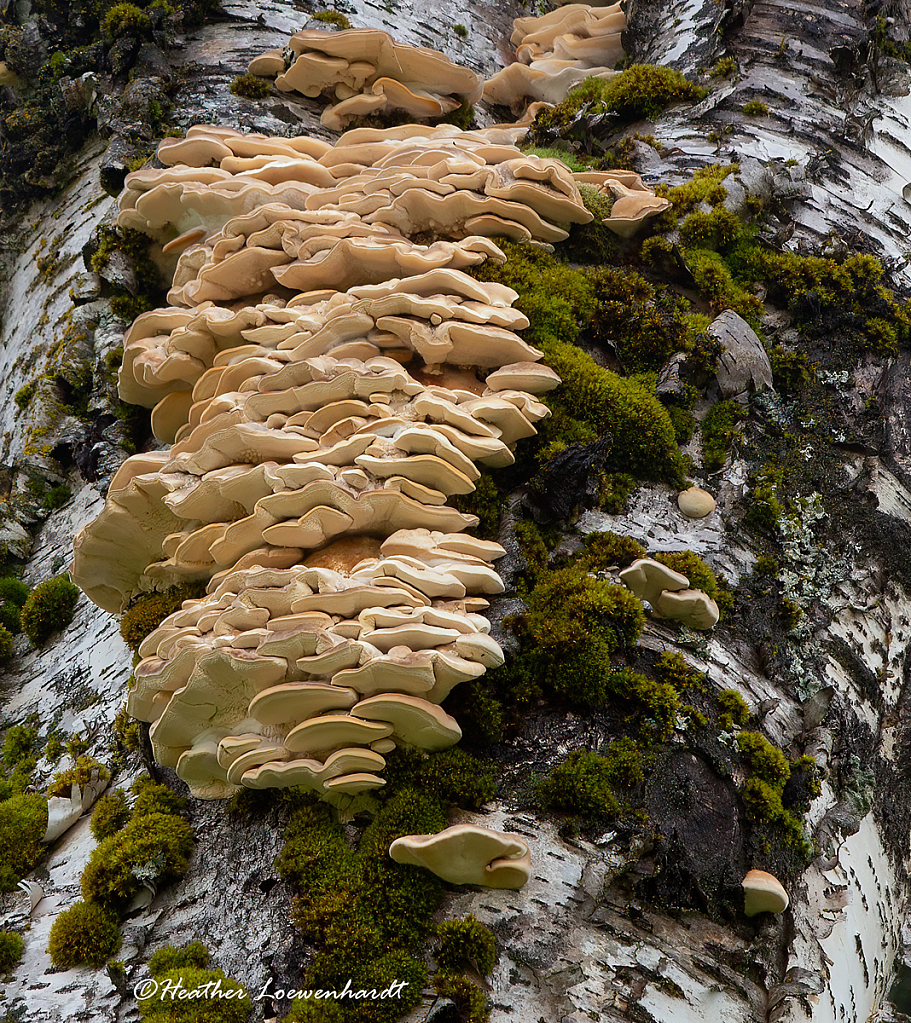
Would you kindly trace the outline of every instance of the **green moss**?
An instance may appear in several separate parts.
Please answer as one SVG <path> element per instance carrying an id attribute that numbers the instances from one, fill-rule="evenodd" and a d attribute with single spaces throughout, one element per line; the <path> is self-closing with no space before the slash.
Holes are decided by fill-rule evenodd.
<path id="1" fill-rule="evenodd" d="M 136 5 L 128 3 L 121 3 L 115 5 L 107 10 L 102 23 L 102 29 L 105 35 L 111 38 L 118 38 L 123 35 L 138 35 L 147 32 L 151 27 L 151 23 L 147 15 Z"/>
<path id="2" fill-rule="evenodd" d="M 22 629 L 36 647 L 43 646 L 54 633 L 66 627 L 72 620 L 80 591 L 64 574 L 38 584 L 30 593 L 22 609 L 20 618 Z"/>
<path id="3" fill-rule="evenodd" d="M 81 965 L 100 967 L 115 955 L 120 946 L 121 938 L 116 917 L 97 904 L 79 901 L 54 918 L 50 931 L 48 949 L 54 969 L 64 970 Z"/>
<path id="4" fill-rule="evenodd" d="M 660 739 L 669 737 L 674 728 L 679 706 L 679 695 L 674 685 L 650 678 L 629 668 L 621 668 L 612 672 L 607 681 L 608 690 L 614 698 L 631 703 L 634 713 L 644 717 L 647 730 Z"/>
<path id="5" fill-rule="evenodd" d="M 120 634 L 131 651 L 136 652 L 144 639 L 161 624 L 164 619 L 181 608 L 184 601 L 201 598 L 206 591 L 203 583 L 187 583 L 158 592 L 143 593 L 136 597 L 122 615 L 120 625 Z"/>
<path id="6" fill-rule="evenodd" d="M 521 551 L 528 565 L 532 576 L 547 568 L 550 553 L 536 524 L 527 520 L 516 524 L 515 533 Z"/>
<path id="7" fill-rule="evenodd" d="M 0 975 L 10 974 L 21 959 L 24 946 L 23 939 L 18 933 L 0 929 Z"/>
<path id="8" fill-rule="evenodd" d="M 583 172 L 591 169 L 591 159 L 584 156 L 577 155 L 567 148 L 560 148 L 559 145 L 545 147 L 522 147 L 525 153 L 547 159 L 557 159 L 567 165 L 572 172 Z"/>
<path id="9" fill-rule="evenodd" d="M 248 72 L 235 78 L 230 85 L 230 91 L 234 94 L 249 99 L 262 99 L 272 94 L 272 84 L 269 80 Z"/>
<path id="10" fill-rule="evenodd" d="M 643 605 L 625 588 L 595 579 L 578 566 L 571 566 L 551 572 L 542 573 L 528 600 L 528 609 L 523 625 L 530 641 L 535 673 L 543 684 L 557 694 L 573 703 L 584 706 L 596 706 L 605 700 L 611 654 L 623 648 L 634 646 L 640 636 L 644 621 Z"/>
<path id="11" fill-rule="evenodd" d="M 703 455 L 705 467 L 709 471 L 716 471 L 723 468 L 738 424 L 747 418 L 747 411 L 734 401 L 724 400 L 715 403 L 705 416 L 702 425 Z"/>
<path id="12" fill-rule="evenodd" d="M 785 784 L 790 776 L 790 766 L 782 751 L 770 743 L 760 732 L 740 732 L 737 737 L 737 744 L 750 766 L 752 773 L 768 784 L 781 787 Z"/>
<path id="13" fill-rule="evenodd" d="M 468 29 L 463 25 L 458 23 L 453 26 L 453 32 L 465 40 L 468 36 Z"/>
<path id="14" fill-rule="evenodd" d="M 545 432 L 550 436 L 562 427 L 568 430 L 567 436 L 573 440 L 573 423 L 585 424 L 592 430 L 591 439 L 609 432 L 613 438 L 611 459 L 624 465 L 628 472 L 640 478 L 682 485 L 684 474 L 673 426 L 664 406 L 638 382 L 620 377 L 599 366 L 586 354 L 563 341 L 544 345 L 546 362 L 562 377 L 562 386 L 552 393 L 551 406 L 554 411 L 553 427 Z"/>
<path id="15" fill-rule="evenodd" d="M 33 380 L 17 390 L 14 396 L 14 401 L 16 405 L 20 410 L 24 410 L 31 402 L 38 385 L 38 380 Z"/>
<path id="16" fill-rule="evenodd" d="M 147 775 L 142 775 L 134 781 L 131 787 L 132 794 L 136 797 L 132 813 L 133 818 L 140 818 L 148 814 L 178 814 L 187 808 L 187 801 L 177 795 L 166 785 L 157 783 Z"/>
<path id="17" fill-rule="evenodd" d="M 591 326 L 595 340 L 602 347 L 613 345 L 627 374 L 635 374 L 660 369 L 670 355 L 687 347 L 687 328 L 679 298 L 667 291 L 660 292 L 633 270 L 602 267 L 592 270 L 590 277 L 597 305 Z"/>
<path id="18" fill-rule="evenodd" d="M 741 695 L 734 689 L 725 689 L 718 694 L 718 702 L 720 711 L 719 718 L 719 725 L 722 730 L 729 731 L 736 726 L 743 728 L 747 724 L 750 714 L 748 705 Z"/>
<path id="19" fill-rule="evenodd" d="M 473 916 L 457 920 L 446 920 L 436 928 L 436 947 L 434 956 L 441 971 L 459 973 L 471 967 L 484 976 L 490 974 L 496 962 L 496 943 L 493 933 Z"/>
<path id="20" fill-rule="evenodd" d="M 620 812 L 620 805 L 612 789 L 612 766 L 606 759 L 591 751 L 578 749 L 560 765 L 552 770 L 547 778 L 540 786 L 540 794 L 549 807 L 575 815 L 590 823 L 617 818 Z"/>
<path id="21" fill-rule="evenodd" d="M 778 391 L 785 394 L 797 394 L 804 390 L 814 378 L 816 368 L 805 353 L 797 351 L 787 351 L 779 346 L 773 346 L 769 352 L 774 387 Z"/>
<path id="22" fill-rule="evenodd" d="M 79 785 L 82 789 L 90 782 L 94 780 L 105 780 L 110 778 L 110 772 L 99 762 L 90 756 L 84 755 L 78 758 L 74 766 L 56 774 L 48 788 L 47 793 L 48 797 L 61 796 L 69 796 L 73 785 Z"/>
<path id="23" fill-rule="evenodd" d="M 124 909 L 141 888 L 142 878 L 161 884 L 166 884 L 182 876 L 186 872 L 193 847 L 193 830 L 187 821 L 173 814 L 152 812 L 136 816 L 135 812 L 127 827 L 102 841 L 92 853 L 82 875 L 81 885 L 84 898 L 115 911 Z"/>
<path id="24" fill-rule="evenodd" d="M 715 65 L 709 73 L 711 77 L 729 77 L 735 73 L 737 69 L 737 65 L 735 59 L 731 57 L 723 57 L 718 60 Z"/>
<path id="25" fill-rule="evenodd" d="M 202 969 L 190 964 L 153 974 L 160 985 L 158 993 L 150 997 L 137 999 L 142 1023 L 244 1023 L 248 1020 L 252 1005 L 249 995 L 244 992 L 244 997 L 221 997 L 173 998 L 161 993 L 163 989 L 169 991 L 176 988 L 190 992 L 205 991 L 209 985 L 217 986 L 219 992 L 236 992 L 242 989 L 243 985 L 220 970 Z"/>
<path id="26" fill-rule="evenodd" d="M 740 238 L 742 227 L 736 215 L 721 204 L 708 212 L 698 210 L 687 216 L 680 226 L 681 236 L 686 245 L 696 248 L 711 248 L 717 250 L 723 250 L 730 247 Z"/>
<path id="27" fill-rule="evenodd" d="M 208 966 L 211 956 L 205 945 L 197 939 L 184 946 L 167 945 L 155 951 L 150 958 L 148 964 L 149 971 L 153 977 L 159 976 L 184 967 L 203 969 Z"/>
<path id="28" fill-rule="evenodd" d="M 748 116 L 766 116 L 769 112 L 769 107 L 764 103 L 757 100 L 746 102 L 742 108 L 744 114 Z"/>
<path id="29" fill-rule="evenodd" d="M 783 511 L 778 495 L 778 488 L 783 484 L 783 472 L 779 467 L 767 465 L 751 474 L 749 479 L 748 496 L 749 504 L 744 521 L 753 528 L 768 534 L 775 534 Z"/>
<path id="30" fill-rule="evenodd" d="M 463 975 L 449 972 L 440 972 L 433 979 L 434 991 L 438 996 L 449 999 L 454 1003 L 459 1014 L 459 1019 L 465 1023 L 487 1023 L 490 1017 L 490 1013 L 487 1007 L 487 999 L 483 991 Z"/>
<path id="31" fill-rule="evenodd" d="M 387 799 L 363 834 L 356 850 L 349 847 L 334 810 L 322 803 L 307 801 L 294 813 L 288 827 L 284 849 L 276 864 L 280 874 L 298 891 L 294 919 L 306 938 L 320 947 L 306 978 L 305 987 L 342 988 L 350 978 L 353 988 L 382 988 L 397 979 L 408 983 L 396 1004 L 384 1003 L 346 1007 L 346 1021 L 389 1023 L 418 1004 L 428 975 L 416 957 L 433 928 L 432 917 L 442 898 L 442 882 L 422 869 L 396 863 L 387 856 L 391 841 L 405 834 L 436 832 L 447 825 L 441 804 L 429 794 L 405 787 Z M 303 1005 L 296 1007 L 289 1019 L 307 1018 Z"/>
<path id="32" fill-rule="evenodd" d="M 18 881 L 40 861 L 44 851 L 40 841 L 47 828 L 48 815 L 46 797 L 36 793 L 19 793 L 0 800 L 0 892 L 13 891 Z"/>
<path id="33" fill-rule="evenodd" d="M 584 537 L 585 551 L 582 558 L 582 564 L 589 570 L 595 572 L 614 567 L 622 568 L 626 567 L 636 560 L 646 556 L 646 548 L 633 538 L 619 535 L 610 531 L 589 533 Z"/>
<path id="34" fill-rule="evenodd" d="M 121 830 L 127 823 L 130 817 L 130 810 L 127 804 L 124 792 L 119 789 L 112 793 L 102 795 L 97 801 L 93 810 L 91 822 L 91 830 L 94 837 L 99 842 Z"/>
<path id="35" fill-rule="evenodd" d="M 779 617 L 782 623 L 782 627 L 787 631 L 794 629 L 799 622 L 802 616 L 801 608 L 793 601 L 786 597 L 783 597 L 779 609 Z"/>
<path id="36" fill-rule="evenodd" d="M 714 600 L 719 594 L 718 583 L 712 569 L 700 558 L 694 552 L 688 551 L 658 553 L 653 556 L 655 560 L 684 575 L 689 579 L 690 588 L 701 590 Z"/>
<path id="37" fill-rule="evenodd" d="M 334 10 L 322 10 L 311 15 L 312 20 L 335 25 L 342 30 L 346 30 L 352 27 L 348 18 L 343 14 Z"/>
<path id="38" fill-rule="evenodd" d="M 587 115 L 612 114 L 619 120 L 627 122 L 644 118 L 654 118 L 672 103 L 698 101 L 707 95 L 706 89 L 688 80 L 675 69 L 644 64 L 631 65 L 609 81 L 597 78 L 588 78 L 569 93 L 565 99 L 553 109 L 540 112 L 535 120 L 533 128 L 535 132 L 564 129 L 584 108 Z"/>
<path id="39" fill-rule="evenodd" d="M 628 474 L 622 473 L 603 473 L 601 479 L 598 491 L 598 507 L 610 515 L 618 515 L 624 512 L 628 498 L 636 488 L 636 480 Z"/>
<path id="40" fill-rule="evenodd" d="M 433 753 L 425 753 L 400 748 L 388 756 L 384 775 L 390 788 L 411 787 L 431 795 L 447 810 L 458 807 L 467 810 L 477 810 L 495 797 L 497 766 L 494 762 L 483 761 L 457 746 L 447 750 Z"/>
<path id="41" fill-rule="evenodd" d="M 2 758 L 4 766 L 8 769 L 13 770 L 23 761 L 29 758 L 36 748 L 37 728 L 21 725 L 9 726 L 5 733 L 2 749 Z"/>

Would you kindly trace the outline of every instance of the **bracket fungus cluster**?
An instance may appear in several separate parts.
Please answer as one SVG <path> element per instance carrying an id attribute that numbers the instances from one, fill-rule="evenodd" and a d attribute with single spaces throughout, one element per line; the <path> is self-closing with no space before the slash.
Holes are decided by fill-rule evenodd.
<path id="1" fill-rule="evenodd" d="M 440 705 L 453 687 L 503 662 L 481 613 L 503 584 L 492 566 L 503 548 L 465 533 L 478 520 L 449 506 L 450 496 L 472 492 L 481 465 L 510 465 L 513 447 L 549 410 L 537 398 L 560 382 L 516 332 L 528 324 L 508 287 L 475 281 L 459 268 L 503 255 L 485 234 L 552 240 L 566 235 L 565 225 L 591 218 L 565 165 L 518 152 L 501 134 L 411 127 L 349 132 L 334 146 L 302 139 L 269 139 L 201 127 L 161 145 L 162 168 L 128 176 L 119 222 L 149 235 L 155 258 L 173 268 L 172 306 L 140 315 L 127 333 L 120 385 L 123 399 L 151 406 L 155 435 L 171 447 L 128 458 L 112 481 L 104 511 L 76 539 L 73 577 L 96 604 L 116 614 L 147 593 L 190 581 L 206 585 L 205 597 L 186 601 L 142 641 L 128 706 L 134 717 L 150 722 L 155 759 L 174 768 L 198 797 L 219 798 L 246 787 L 305 785 L 333 802 L 383 785 L 384 755 L 400 743 L 431 751 L 457 743 L 461 730 Z M 411 242 L 417 230 L 437 240 Z"/>
<path id="2" fill-rule="evenodd" d="M 605 8 L 582 4 L 567 4 L 539 17 L 530 16 L 515 19 L 510 41 L 516 48 L 516 60 L 484 82 L 483 95 L 486 102 L 509 107 L 517 114 L 522 115 L 530 103 L 558 104 L 572 89 L 589 77 L 609 79 L 617 74 L 612 68 L 623 56 L 621 34 L 626 26 L 626 17 L 619 2 Z"/>
<path id="3" fill-rule="evenodd" d="M 657 616 L 678 621 L 696 630 L 709 630 L 716 624 L 719 618 L 719 610 L 716 602 L 701 590 L 690 589 L 690 580 L 684 575 L 653 559 L 640 558 L 619 573 L 620 581 L 641 600 L 648 602 Z"/>
<path id="4" fill-rule="evenodd" d="M 416 120 L 435 120 L 481 98 L 483 83 L 476 73 L 452 62 L 440 51 L 396 42 L 388 33 L 376 29 L 356 28 L 339 31 L 306 29 L 291 36 L 287 50 L 273 49 L 255 58 L 249 65 L 250 73 L 276 78 L 276 88 L 286 92 L 295 91 L 311 98 L 327 96 L 336 101 L 323 112 L 320 123 L 334 130 L 342 130 L 351 118 L 399 111 Z"/>
<path id="5" fill-rule="evenodd" d="M 517 836 L 469 824 L 457 824 L 449 827 L 436 834 L 402 836 L 391 843 L 388 853 L 396 862 L 424 867 L 447 882 L 457 884 L 472 884 L 501 889 L 519 889 L 529 880 L 531 861 L 528 845 Z"/>

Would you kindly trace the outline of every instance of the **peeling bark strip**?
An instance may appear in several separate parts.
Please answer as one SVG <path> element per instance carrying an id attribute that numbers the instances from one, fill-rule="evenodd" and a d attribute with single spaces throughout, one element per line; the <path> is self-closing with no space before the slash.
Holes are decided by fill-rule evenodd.
<path id="1" fill-rule="evenodd" d="M 508 287 L 477 282 L 457 269 L 504 254 L 477 233 L 556 240 L 567 235 L 559 223 L 591 221 L 570 171 L 559 161 L 521 155 L 503 130 L 473 133 L 410 126 L 386 131 L 359 129 L 332 146 L 306 137 L 286 141 L 204 127 L 159 149 L 169 168 L 128 177 L 119 224 L 147 233 L 174 265 L 170 300 L 179 307 L 142 314 L 126 336 L 121 395 L 155 405 L 152 425 L 171 450 L 129 458 L 111 484 L 105 512 L 77 538 L 73 576 L 95 602 L 114 612 L 157 586 L 207 582 L 208 596 L 185 604 L 143 640 L 128 709 L 149 723 L 156 762 L 174 768 L 197 796 L 219 799 L 240 789 L 302 785 L 341 802 L 382 785 L 383 755 L 402 743 L 425 750 L 444 749 L 462 738 L 457 722 L 438 707 L 454 686 L 504 661 L 479 612 L 503 585 L 489 565 L 504 549 L 462 533 L 477 520 L 446 505 L 449 495 L 471 493 L 480 474 L 474 463 L 510 465 L 512 448 L 549 410 L 534 398 L 560 382 L 511 328 L 528 326 Z M 418 245 L 408 238 L 429 233 L 462 240 Z"/>

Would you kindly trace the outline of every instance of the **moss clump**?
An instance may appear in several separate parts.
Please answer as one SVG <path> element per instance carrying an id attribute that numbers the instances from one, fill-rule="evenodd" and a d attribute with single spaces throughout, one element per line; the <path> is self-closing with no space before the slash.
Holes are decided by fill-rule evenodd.
<path id="1" fill-rule="evenodd" d="M 471 967 L 486 976 L 493 970 L 496 959 L 496 943 L 493 933 L 473 916 L 469 916 L 463 919 L 445 921 L 438 926 L 436 934 L 437 946 L 434 955 L 440 971 L 459 973 Z"/>
<path id="2" fill-rule="evenodd" d="M 286 844 L 276 864 L 282 876 L 298 890 L 294 919 L 306 938 L 321 947 L 302 987 L 342 988 L 350 978 L 353 988 L 383 988 L 396 979 L 408 983 L 396 1003 L 382 1002 L 346 1007 L 345 1019 L 357 1023 L 391 1023 L 419 1003 L 428 974 L 416 957 L 433 928 L 432 917 L 442 899 L 442 882 L 422 869 L 393 862 L 388 855 L 390 842 L 404 834 L 436 832 L 446 826 L 446 816 L 434 796 L 405 787 L 387 799 L 361 837 L 356 851 L 350 848 L 334 810 L 324 804 L 308 801 L 294 813 L 286 833 Z M 288 1019 L 305 1018 L 303 1004 Z"/>
<path id="3" fill-rule="evenodd" d="M 463 975 L 449 972 L 440 972 L 433 979 L 433 989 L 438 996 L 449 999 L 454 1003 L 459 1014 L 458 1018 L 466 1023 L 487 1023 L 490 1017 L 487 1007 L 487 999 L 483 991 Z"/>
<path id="4" fill-rule="evenodd" d="M 7 728 L 4 738 L 2 749 L 2 758 L 4 766 L 10 769 L 15 769 L 20 763 L 31 755 L 35 747 L 37 736 L 37 728 L 21 725 L 15 725 Z"/>
<path id="5" fill-rule="evenodd" d="M 580 335 L 580 326 L 590 322 L 597 309 L 596 285 L 585 272 L 573 269 L 542 250 L 504 240 L 501 245 L 508 259 L 504 265 L 488 261 L 471 271 L 478 279 L 506 284 L 520 294 L 515 304 L 531 320 L 524 334 L 526 341 L 543 349 L 546 361 L 561 377 L 564 384 L 546 397 L 554 415 L 539 427 L 539 461 L 545 461 L 573 442 L 589 444 L 609 432 L 614 440 L 610 457 L 616 468 L 637 478 L 683 484 L 683 466 L 672 424 L 664 406 L 639 382 L 624 378 L 600 366 L 573 344 Z"/>
<path id="6" fill-rule="evenodd" d="M 646 548 L 631 537 L 618 535 L 610 531 L 588 533 L 584 539 L 585 549 L 582 559 L 582 564 L 591 571 L 600 571 L 612 567 L 624 568 L 636 560 L 646 556 Z"/>
<path id="7" fill-rule="evenodd" d="M 613 770 L 607 759 L 589 750 L 576 750 L 560 765 L 552 770 L 547 779 L 540 786 L 540 794 L 550 808 L 565 811 L 590 823 L 616 818 L 620 812 L 620 805 L 612 789 Z"/>
<path id="8" fill-rule="evenodd" d="M 129 823 L 121 830 L 102 840 L 92 853 L 82 875 L 81 882 L 83 896 L 87 901 L 99 903 L 107 909 L 119 911 L 126 907 L 139 890 L 143 880 L 164 884 L 183 876 L 187 869 L 194 842 L 193 832 L 190 824 L 170 808 L 170 801 L 159 790 L 167 788 L 150 782 L 142 786 Z"/>
<path id="9" fill-rule="evenodd" d="M 737 65 L 735 59 L 731 57 L 720 58 L 709 73 L 711 77 L 729 77 L 737 71 Z"/>
<path id="10" fill-rule="evenodd" d="M 103 19 L 102 28 L 105 35 L 113 39 L 118 38 L 123 35 L 141 35 L 151 28 L 150 18 L 136 5 L 128 3 L 121 3 L 109 8 Z"/>
<path id="11" fill-rule="evenodd" d="M 482 761 L 458 746 L 444 751 L 426 754 L 414 750 L 398 749 L 388 756 L 384 774 L 391 788 L 410 787 L 433 796 L 445 810 L 456 808 L 476 810 L 494 798 L 496 790 L 497 763 Z"/>
<path id="12" fill-rule="evenodd" d="M 750 474 L 748 492 L 749 504 L 744 521 L 758 531 L 769 534 L 774 534 L 784 510 L 779 500 L 778 489 L 783 483 L 784 477 L 783 471 L 777 466 L 768 465 Z"/>
<path id="13" fill-rule="evenodd" d="M 16 405 L 20 410 L 24 410 L 31 402 L 38 385 L 38 380 L 33 380 L 17 390 L 14 396 L 14 401 Z"/>
<path id="14" fill-rule="evenodd" d="M 468 30 L 465 26 L 460 23 L 458 23 L 453 26 L 453 30 L 460 38 L 464 39 L 468 37 Z"/>
<path id="15" fill-rule="evenodd" d="M 716 471 L 723 468 L 738 424 L 747 418 L 747 412 L 734 401 L 725 400 L 717 402 L 708 412 L 702 424 L 702 432 L 704 463 L 707 470 Z"/>
<path id="16" fill-rule="evenodd" d="M 100 967 L 115 955 L 120 946 L 121 937 L 116 917 L 98 904 L 79 901 L 55 918 L 50 931 L 48 949 L 54 969 L 64 970 L 81 965 Z"/>
<path id="17" fill-rule="evenodd" d="M 613 345 L 626 373 L 635 374 L 660 369 L 670 355 L 687 347 L 688 333 L 682 307 L 677 297 L 666 291 L 660 292 L 633 270 L 603 267 L 592 270 L 590 277 L 597 305 L 590 325 L 599 346 Z"/>
<path id="18" fill-rule="evenodd" d="M 684 476 L 682 460 L 677 446 L 675 432 L 666 409 L 648 390 L 636 381 L 620 377 L 596 364 L 591 357 L 568 344 L 557 341 L 545 346 L 547 364 L 561 376 L 562 386 L 553 393 L 550 403 L 554 413 L 552 428 L 541 431 L 549 437 L 562 428 L 566 441 L 583 440 L 587 444 L 608 432 L 613 438 L 611 460 L 622 465 L 637 478 L 667 482 L 673 485 L 682 485 Z M 587 425 L 588 431 L 578 431 L 577 423 Z"/>
<path id="19" fill-rule="evenodd" d="M 606 682 L 610 669 L 610 655 L 623 648 L 634 646 L 640 636 L 644 621 L 643 605 L 626 589 L 594 578 L 576 565 L 542 574 L 528 599 L 528 610 L 522 626 L 531 642 L 530 662 L 522 667 L 530 670 L 552 691 L 573 703 L 584 706 L 595 706 L 603 702 L 607 694 Z"/>
<path id="20" fill-rule="evenodd" d="M 272 84 L 266 79 L 248 72 L 235 78 L 230 85 L 230 91 L 234 94 L 247 99 L 262 99 L 272 94 Z"/>
<path id="21" fill-rule="evenodd" d="M 708 90 L 688 80 L 679 72 L 669 68 L 643 64 L 631 66 L 609 81 L 597 78 L 588 78 L 568 94 L 566 98 L 552 110 L 541 111 L 535 119 L 532 131 L 539 136 L 550 131 L 562 131 L 584 108 L 587 115 L 613 114 L 618 120 L 627 122 L 643 118 L 654 118 L 672 103 L 698 101 L 707 95 Z"/>
<path id="22" fill-rule="evenodd" d="M 22 630 L 36 647 L 43 646 L 54 633 L 63 629 L 72 621 L 80 591 L 64 574 L 38 584 L 31 592 L 25 602 L 20 615 Z"/>
<path id="23" fill-rule="evenodd" d="M 727 689 L 718 693 L 718 702 L 720 711 L 719 718 L 719 725 L 722 730 L 730 731 L 736 726 L 743 728 L 748 722 L 750 713 L 748 704 L 736 690 Z"/>
<path id="24" fill-rule="evenodd" d="M 93 810 L 91 822 L 91 831 L 96 841 L 100 842 L 114 834 L 125 826 L 130 818 L 130 811 L 124 792 L 119 789 L 112 793 L 102 795 L 97 801 Z"/>
<path id="25" fill-rule="evenodd" d="M 135 598 L 123 613 L 120 624 L 120 633 L 128 647 L 135 653 L 144 639 L 161 624 L 164 619 L 181 608 L 184 601 L 198 598 L 204 595 L 205 589 L 203 584 L 186 583 L 160 592 L 145 593 Z"/>
<path id="26" fill-rule="evenodd" d="M 21 958 L 24 946 L 23 939 L 18 933 L 0 929 L 0 975 L 10 974 Z"/>
<path id="27" fill-rule="evenodd" d="M 149 970 L 153 977 L 184 967 L 192 967 L 203 969 L 208 966 L 211 956 L 207 948 L 202 942 L 196 940 L 180 947 L 169 945 L 156 950 L 150 958 L 148 964 Z"/>
<path id="28" fill-rule="evenodd" d="M 769 112 L 769 107 L 764 103 L 757 100 L 746 102 L 743 107 L 743 113 L 749 116 L 766 116 Z"/>
<path id="29" fill-rule="evenodd" d="M 84 755 L 78 757 L 74 766 L 56 774 L 48 788 L 47 793 L 48 797 L 61 796 L 69 796 L 73 785 L 79 785 L 81 789 L 94 780 L 106 780 L 110 778 L 110 772 L 99 762 L 90 756 Z"/>
<path id="30" fill-rule="evenodd" d="M 804 390 L 814 378 L 816 366 L 810 360 L 805 353 L 796 351 L 787 351 L 779 346 L 775 346 L 769 351 L 774 386 L 777 391 L 787 394 L 796 394 Z"/>
<path id="31" fill-rule="evenodd" d="M 346 30 L 352 27 L 348 18 L 343 14 L 337 11 L 331 10 L 322 10 L 311 15 L 312 20 L 320 21 L 320 22 L 337 26 L 340 30 Z"/>
<path id="32" fill-rule="evenodd" d="M 679 707 L 679 694 L 676 687 L 669 682 L 652 679 L 629 668 L 621 668 L 611 673 L 607 681 L 608 690 L 613 697 L 623 700 L 633 705 L 634 713 L 645 718 L 644 724 L 646 733 L 661 739 L 668 738 L 673 731 Z"/>
<path id="33" fill-rule="evenodd" d="M 547 568 L 550 552 L 537 525 L 532 522 L 524 521 L 515 525 L 515 534 L 522 554 L 525 559 L 532 578 L 539 572 Z"/>
<path id="34" fill-rule="evenodd" d="M 156 951 L 151 957 L 148 964 L 150 972 L 159 985 L 180 985 L 179 989 L 191 992 L 205 989 L 207 985 L 218 985 L 218 990 L 235 992 L 243 989 L 241 984 L 217 969 L 206 969 L 211 955 L 201 942 L 194 941 L 183 947 L 167 946 Z M 250 1014 L 251 1002 L 249 996 L 215 997 L 182 1000 L 157 994 L 138 1000 L 141 1020 L 151 1023 L 245 1023 Z"/>
<path id="35" fill-rule="evenodd" d="M 741 792 L 750 818 L 770 835 L 779 837 L 788 846 L 796 848 L 802 856 L 807 857 L 811 854 L 811 848 L 805 837 L 799 817 L 784 805 L 783 797 L 791 777 L 791 766 L 783 752 L 759 733 L 743 731 L 737 735 L 738 746 L 752 773 Z M 806 797 L 806 792 L 801 791 L 797 799 L 791 799 L 791 806 L 797 806 L 801 796 Z"/>
<path id="36" fill-rule="evenodd" d="M 133 818 L 141 817 L 151 813 L 170 814 L 178 814 L 187 808 L 187 801 L 173 792 L 167 785 L 157 783 L 146 774 L 136 779 L 131 787 L 132 794 L 136 797 L 132 813 Z"/>
<path id="37" fill-rule="evenodd" d="M 46 797 L 36 793 L 18 793 L 0 801 L 0 892 L 13 891 L 18 881 L 40 861 L 43 851 L 40 841 L 47 828 L 48 815 Z"/>
<path id="38" fill-rule="evenodd" d="M 547 159 L 557 159 L 564 163 L 572 172 L 583 172 L 591 169 L 591 158 L 575 154 L 570 150 L 557 145 L 546 147 L 522 147 L 525 153 Z"/>

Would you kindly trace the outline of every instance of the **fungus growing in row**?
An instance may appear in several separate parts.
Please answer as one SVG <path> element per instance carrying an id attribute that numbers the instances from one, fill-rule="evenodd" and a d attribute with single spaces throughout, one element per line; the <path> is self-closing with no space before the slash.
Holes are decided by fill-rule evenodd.
<path id="1" fill-rule="evenodd" d="M 454 687 L 504 662 L 481 611 L 504 586 L 491 564 L 504 553 L 499 545 L 464 535 L 477 519 L 450 506 L 451 497 L 474 491 L 480 468 L 511 465 L 514 447 L 550 410 L 536 398 L 560 382 L 516 332 L 528 326 L 511 288 L 475 280 L 462 271 L 482 260 L 505 258 L 487 233 L 549 241 L 566 238 L 568 225 L 591 221 L 574 177 L 563 163 L 520 153 L 505 132 L 410 127 L 350 131 L 333 146 L 305 138 L 276 140 L 203 125 L 161 145 L 165 168 L 129 176 L 121 203 L 121 226 L 146 232 L 158 262 L 172 271 L 171 307 L 141 315 L 128 331 L 120 383 L 123 397 L 152 407 L 153 429 L 171 449 L 129 458 L 113 479 L 103 513 L 76 538 L 74 576 L 94 601 L 114 613 L 162 589 L 193 584 L 206 587 L 142 638 L 127 709 L 149 725 L 154 758 L 175 770 L 197 796 L 217 799 L 243 788 L 301 785 L 340 804 L 383 785 L 384 755 L 399 746 L 438 751 L 459 741 L 459 725 L 439 707 Z"/>

